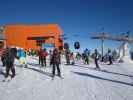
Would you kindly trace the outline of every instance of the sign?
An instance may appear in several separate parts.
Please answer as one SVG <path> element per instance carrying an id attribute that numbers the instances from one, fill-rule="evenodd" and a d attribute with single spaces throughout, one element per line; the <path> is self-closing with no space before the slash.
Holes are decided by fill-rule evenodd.
<path id="1" fill-rule="evenodd" d="M 54 48 L 54 44 L 52 44 L 44 43 L 46 44 L 42 44 L 42 48 Z"/>

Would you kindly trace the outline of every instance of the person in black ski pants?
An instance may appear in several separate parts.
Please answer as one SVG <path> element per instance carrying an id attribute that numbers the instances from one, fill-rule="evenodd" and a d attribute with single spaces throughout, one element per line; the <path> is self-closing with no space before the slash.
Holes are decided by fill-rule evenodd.
<path id="1" fill-rule="evenodd" d="M 94 58 L 95 63 L 96 67 L 95 69 L 100 69 L 98 62 L 98 58 L 99 60 L 97 49 L 95 49 Z"/>
<path id="2" fill-rule="evenodd" d="M 38 50 L 38 54 L 39 60 L 39 66 L 41 63 L 41 50 L 42 49 Z"/>
<path id="3" fill-rule="evenodd" d="M 88 55 L 85 54 L 85 64 L 89 64 L 89 59 Z"/>
<path id="4" fill-rule="evenodd" d="M 50 62 L 49 64 L 51 67 L 52 63 L 51 65 L 52 54 L 52 50 L 50 50 L 49 53 L 49 60 Z"/>
<path id="5" fill-rule="evenodd" d="M 58 49 L 56 47 L 53 51 L 52 60 L 51 58 L 51 63 L 53 66 L 52 74 L 52 78 L 54 78 L 55 74 L 55 70 L 57 67 L 58 76 L 61 77 L 60 67 L 59 66 L 61 62 L 60 61 L 60 54 Z"/>
<path id="6" fill-rule="evenodd" d="M 48 53 L 44 47 L 43 54 L 43 59 L 42 64 L 46 65 L 45 66 L 45 68 L 47 64 L 46 63 L 46 58 L 48 54 Z"/>
<path id="7" fill-rule="evenodd" d="M 70 63 L 70 51 L 71 50 L 67 49 L 65 51 L 66 60 L 66 64 L 69 65 Z"/>
<path id="8" fill-rule="evenodd" d="M 108 50 L 108 54 L 109 64 L 107 65 L 109 65 L 113 64 L 112 59 L 111 50 Z"/>
<path id="9" fill-rule="evenodd" d="M 15 56 L 17 59 L 17 49 L 15 48 L 9 48 L 9 46 L 6 50 L 5 60 L 6 59 L 5 61 L 6 69 L 5 79 L 6 78 L 9 76 L 9 72 L 11 69 L 12 74 L 11 77 L 12 79 L 15 75 L 15 69 L 14 64 Z"/>
<path id="10" fill-rule="evenodd" d="M 44 64 L 46 68 L 46 58 L 48 54 L 45 48 L 44 50 L 42 49 L 40 49 L 38 53 L 39 57 L 39 66 L 41 64 L 43 68 Z"/>

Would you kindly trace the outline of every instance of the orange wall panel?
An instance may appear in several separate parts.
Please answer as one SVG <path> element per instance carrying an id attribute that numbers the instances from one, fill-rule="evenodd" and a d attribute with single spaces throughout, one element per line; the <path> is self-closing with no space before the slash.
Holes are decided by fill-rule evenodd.
<path id="1" fill-rule="evenodd" d="M 20 25 L 15 24 L 17 25 L 6 25 L 5 28 L 5 34 L 7 45 L 11 46 L 15 46 L 22 47 L 26 49 L 32 48 L 33 49 L 37 49 L 40 47 L 36 46 L 36 41 L 34 40 L 27 40 L 28 37 L 39 37 L 52 36 L 56 39 L 52 40 L 46 40 L 46 43 L 51 43 L 51 42 L 55 44 L 57 46 L 55 47 L 63 46 L 63 43 L 60 43 L 59 40 L 59 35 L 61 35 L 63 33 L 59 26 L 56 24 L 51 24 L 47 25 L 43 24 L 35 25 L 24 25 L 18 24 Z"/>

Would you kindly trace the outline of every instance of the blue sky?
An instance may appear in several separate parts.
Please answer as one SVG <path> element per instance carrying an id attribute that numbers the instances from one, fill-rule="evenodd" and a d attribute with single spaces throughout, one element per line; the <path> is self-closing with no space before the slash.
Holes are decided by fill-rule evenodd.
<path id="1" fill-rule="evenodd" d="M 100 50 L 101 44 L 100 46 L 100 41 L 96 40 L 91 40 L 90 37 L 92 34 L 89 33 L 94 33 L 103 32 L 102 28 L 104 27 L 104 31 L 109 33 L 113 35 L 115 35 L 123 33 L 129 31 L 133 32 L 133 1 L 131 0 L 0 0 L 0 25 L 19 23 L 30 24 L 38 24 L 42 23 L 46 24 L 53 23 L 59 24 L 59 25 L 62 29 L 69 39 L 65 41 L 71 44 L 71 48 L 74 49 L 72 44 L 76 41 L 80 41 L 81 43 L 81 50 L 85 49 L 86 47 L 90 49 L 95 48 L 99 48 Z M 114 48 L 119 46 L 121 42 L 106 41 L 105 43 L 105 47 L 107 48 L 109 47 Z M 70 36 L 73 34 L 78 34 L 79 36 L 78 37 L 72 36 L 74 37 Z"/>

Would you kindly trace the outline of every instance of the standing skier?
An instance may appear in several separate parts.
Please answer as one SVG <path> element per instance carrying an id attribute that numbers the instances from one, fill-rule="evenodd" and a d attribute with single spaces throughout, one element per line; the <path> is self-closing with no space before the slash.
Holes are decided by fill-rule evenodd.
<path id="1" fill-rule="evenodd" d="M 76 55 L 76 57 L 77 61 L 81 60 L 81 54 L 78 52 Z"/>
<path id="2" fill-rule="evenodd" d="M 5 65 L 5 59 L 6 49 L 5 48 L 1 48 L 0 51 L 1 60 L 4 68 Z"/>
<path id="3" fill-rule="evenodd" d="M 48 54 L 45 48 L 44 50 L 42 49 L 40 49 L 39 54 L 39 65 L 40 63 L 43 68 L 44 64 L 46 68 L 46 58 Z"/>
<path id="4" fill-rule="evenodd" d="M 73 53 L 72 51 L 70 55 L 71 65 L 74 65 L 75 63 L 75 58 Z"/>
<path id="5" fill-rule="evenodd" d="M 89 64 L 89 59 L 90 51 L 86 48 L 84 52 L 84 58 L 85 62 L 84 60 L 85 64 Z"/>
<path id="6" fill-rule="evenodd" d="M 24 48 L 20 48 L 18 51 L 18 55 L 21 67 L 23 67 L 23 66 L 27 67 L 26 52 L 22 49 Z"/>
<path id="7" fill-rule="evenodd" d="M 6 51 L 5 60 L 6 58 L 5 62 L 6 68 L 6 73 L 5 77 L 6 79 L 9 75 L 9 74 L 10 69 L 12 73 L 11 78 L 15 77 L 15 69 L 14 64 L 15 56 L 17 59 L 17 49 L 15 48 L 11 48 L 7 47 Z"/>
<path id="8" fill-rule="evenodd" d="M 109 64 L 107 65 L 111 65 L 113 62 L 112 61 L 112 57 L 111 50 L 108 50 L 108 56 Z"/>
<path id="9" fill-rule="evenodd" d="M 46 58 L 48 55 L 48 53 L 44 47 L 44 49 L 42 53 L 42 67 L 44 63 L 45 67 L 46 67 Z"/>
<path id="10" fill-rule="evenodd" d="M 99 55 L 97 49 L 95 49 L 94 56 L 94 61 L 96 66 L 95 70 L 96 69 L 100 70 L 99 63 L 98 65 Z"/>
<path id="11" fill-rule="evenodd" d="M 52 50 L 49 50 L 49 61 L 50 61 L 49 65 L 51 66 L 51 62 L 52 56 Z"/>
<path id="12" fill-rule="evenodd" d="M 43 52 L 41 48 L 39 49 L 41 50 L 38 50 L 39 62 L 39 66 L 41 63 L 41 55 L 42 57 L 41 53 Z"/>
<path id="13" fill-rule="evenodd" d="M 70 50 L 68 49 L 65 50 L 66 63 L 68 66 L 70 63 Z"/>
<path id="14" fill-rule="evenodd" d="M 60 60 L 61 62 L 59 50 L 56 48 L 53 50 L 52 60 L 51 58 L 51 64 L 53 65 L 52 76 L 52 80 L 54 78 L 55 74 L 55 70 L 57 67 L 58 76 L 61 77 L 61 74 L 59 64 L 61 63 Z"/>

